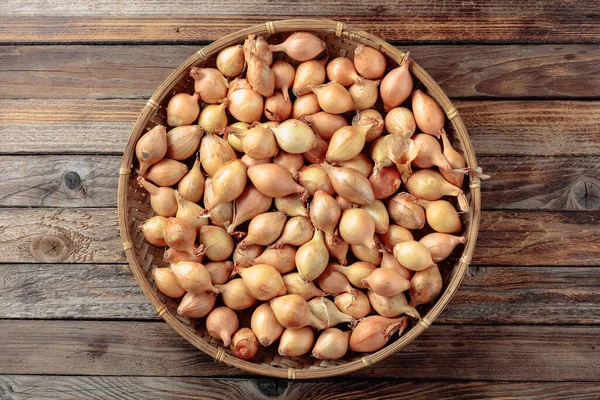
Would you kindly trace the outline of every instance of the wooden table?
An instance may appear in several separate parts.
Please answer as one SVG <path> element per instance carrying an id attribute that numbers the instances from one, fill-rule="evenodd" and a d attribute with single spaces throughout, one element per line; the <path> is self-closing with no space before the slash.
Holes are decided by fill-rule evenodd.
<path id="1" fill-rule="evenodd" d="M 465 2 L 414 0 L 406 3 L 322 0 L 303 4 L 282 0 L 258 6 L 242 1 L 197 3 L 179 0 L 142 2 L 113 0 L 98 2 L 5 0 L 0 3 L 0 305 L 0 399 L 81 398 L 321 398 L 336 396 L 343 398 L 598 398 L 600 391 L 600 119 L 600 5 L 599 1 L 550 1 L 476 0 Z M 453 302 L 434 325 L 404 351 L 375 366 L 338 379 L 308 382 L 263 379 L 217 363 L 188 344 L 161 320 L 139 290 L 125 262 L 118 231 L 116 207 L 117 178 L 121 154 L 138 112 L 164 78 L 202 45 L 248 25 L 300 15 L 333 18 L 362 27 L 408 50 L 454 100 L 470 132 L 481 165 L 494 179 L 484 182 L 481 233 L 472 266 Z"/>

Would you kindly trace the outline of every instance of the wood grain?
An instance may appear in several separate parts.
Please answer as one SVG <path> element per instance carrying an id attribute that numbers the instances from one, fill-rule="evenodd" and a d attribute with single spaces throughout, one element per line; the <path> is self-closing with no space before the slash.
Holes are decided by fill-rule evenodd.
<path id="1" fill-rule="evenodd" d="M 470 101 L 460 100 L 455 102 L 467 127 L 477 155 L 596 155 L 600 153 L 600 101 Z M 0 134 L 3 140 L 0 146 L 0 154 L 87 154 L 91 153 L 108 154 L 122 154 L 132 127 L 145 102 L 141 100 L 97 100 L 50 99 L 46 100 L 0 100 Z"/>
<path id="2" fill-rule="evenodd" d="M 369 399 L 417 399 L 426 398 L 462 400 L 488 398 L 517 399 L 531 398 L 552 400 L 561 399 L 590 399 L 600 391 L 599 383 L 553 382 L 533 382 L 449 381 L 431 382 L 398 380 L 392 381 L 384 381 L 371 379 L 364 381 L 345 379 L 312 382 L 265 379 L 226 379 L 114 376 L 43 376 L 5 375 L 0 377 L 0 395 L 26 400 L 37 400 L 41 398 L 59 398 L 63 400 L 77 400 L 90 398 L 107 400 L 136 399 L 189 399 L 208 398 L 218 400 L 229 400 L 233 397 L 239 400 L 264 400 L 276 398 L 283 398 L 291 400 L 310 399 L 316 400 L 333 399 L 345 399 L 349 400 L 364 399 L 365 392 L 369 392 Z"/>
<path id="3" fill-rule="evenodd" d="M 482 200 L 484 209 L 559 210 L 600 210 L 600 168 L 597 157 L 557 157 L 523 156 L 499 157 L 481 156 L 478 161 L 493 178 L 483 183 Z M 0 187 L 4 188 L 0 198 L 0 206 L 59 207 L 116 207 L 118 169 L 122 158 L 115 156 L 66 155 L 54 155 L 38 156 L 28 155 L 24 156 L 0 156 L 0 169 L 6 172 L 0 176 Z"/>
<path id="4" fill-rule="evenodd" d="M 402 46 L 403 50 L 411 51 L 413 58 L 423 66 L 452 98 L 574 98 L 598 99 L 598 93 L 596 89 L 600 84 L 600 45 L 501 45 L 495 46 L 451 45 L 435 46 Z M 164 79 L 186 59 L 197 51 L 199 46 L 172 45 L 168 46 L 78 46 L 0 46 L 0 80 L 3 84 L 3 90 L 0 95 L 2 99 L 77 98 L 93 99 L 120 98 L 149 98 Z"/>
<path id="5" fill-rule="evenodd" d="M 479 265 L 540 265 L 589 266 L 600 265 L 600 226 L 597 222 L 600 216 L 599 212 L 483 211 L 479 235 L 473 263 Z M 0 263 L 59 263 L 63 262 L 94 263 L 124 263 L 121 240 L 119 236 L 116 209 L 99 208 L 51 209 L 0 208 L 0 232 L 4 233 L 0 240 Z M 568 237 L 569 246 L 563 245 Z"/>
<path id="6" fill-rule="evenodd" d="M 516 381 L 537 380 L 561 382 L 567 380 L 598 381 L 600 374 L 600 351 L 597 340 L 600 328 L 596 326 L 520 326 L 434 325 L 403 351 L 370 368 L 365 368 L 350 375 L 384 378 L 421 379 L 425 377 L 431 380 L 512 380 Z M 0 324 L 0 348 L 4 361 L 0 366 L 0 374 L 115 375 L 190 376 L 241 376 L 243 371 L 219 364 L 193 347 L 164 323 L 120 321 L 62 321 L 2 320 Z"/>
<path id="7" fill-rule="evenodd" d="M 600 324 L 600 278 L 595 267 L 501 267 L 473 266 L 449 305 L 435 323 L 470 324 Z M 2 281 L 0 288 L 0 319 L 110 319 L 161 320 L 139 289 L 127 265 L 61 264 L 0 264 L 0 274 Z"/>
<path id="8" fill-rule="evenodd" d="M 69 207 L 102 207 L 109 206 L 116 207 L 118 176 L 120 157 L 99 156 L 9 156 L 0 158 L 0 170 L 4 171 L 0 180 L 0 186 L 2 190 L 0 197 L 0 206 Z"/>

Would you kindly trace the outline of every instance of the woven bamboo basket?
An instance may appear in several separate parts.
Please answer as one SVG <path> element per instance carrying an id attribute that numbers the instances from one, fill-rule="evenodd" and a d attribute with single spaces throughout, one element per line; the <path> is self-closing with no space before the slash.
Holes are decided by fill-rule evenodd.
<path id="1" fill-rule="evenodd" d="M 227 36 L 198 51 L 174 71 L 161 85 L 144 107 L 131 133 L 121 165 L 118 192 L 118 211 L 120 228 L 125 252 L 133 273 L 144 293 L 158 312 L 170 326 L 193 345 L 215 359 L 218 363 L 225 363 L 255 374 L 292 379 L 313 379 L 345 374 L 379 362 L 402 349 L 428 328 L 446 306 L 458 288 L 469 265 L 475 247 L 480 217 L 480 182 L 478 178 L 465 179 L 464 189 L 470 204 L 470 210 L 462 216 L 467 241 L 462 250 L 462 254 L 454 254 L 440 266 L 444 282 L 444 290 L 434 303 L 420 308 L 422 318 L 399 338 L 395 337 L 386 347 L 372 354 L 348 353 L 343 359 L 332 361 L 322 361 L 309 356 L 297 357 L 282 357 L 277 352 L 276 346 L 261 348 L 253 360 L 243 361 L 233 356 L 206 332 L 202 321 L 179 316 L 176 311 L 179 300 L 168 298 L 158 291 L 153 281 L 152 270 L 157 267 L 168 267 L 163 258 L 164 249 L 155 247 L 146 242 L 138 228 L 142 222 L 154 215 L 146 192 L 138 186 L 134 173 L 138 165 L 135 156 L 135 144 L 142 135 L 157 124 L 166 125 L 166 104 L 175 93 L 182 92 L 193 93 L 194 82 L 189 76 L 190 68 L 194 66 L 214 67 L 216 56 L 220 50 L 234 44 L 242 44 L 249 34 L 263 35 L 270 43 L 280 43 L 294 31 L 310 31 L 322 38 L 326 43 L 330 57 L 342 56 L 352 58 L 356 47 L 361 44 L 378 49 L 387 57 L 389 66 L 393 68 L 399 64 L 405 54 L 388 43 L 373 35 L 342 23 L 330 20 L 297 19 L 269 22 L 248 28 Z M 463 154 L 469 167 L 476 168 L 477 162 L 467 131 L 455 107 L 435 81 L 416 62 L 411 61 L 410 69 L 417 85 L 423 88 L 438 101 L 447 116 L 446 130 L 453 139 L 453 146 Z M 250 317 L 242 315 L 240 326 L 244 326 L 244 317 Z"/>

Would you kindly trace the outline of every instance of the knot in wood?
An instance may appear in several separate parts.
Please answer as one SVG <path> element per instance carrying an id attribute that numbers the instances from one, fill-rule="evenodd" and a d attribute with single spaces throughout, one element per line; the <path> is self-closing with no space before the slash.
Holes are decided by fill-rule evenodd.
<path id="1" fill-rule="evenodd" d="M 570 201 L 575 209 L 588 210 L 596 210 L 600 208 L 600 182 L 592 178 L 583 178 L 574 183 L 570 192 Z"/>
<path id="2" fill-rule="evenodd" d="M 71 241 L 67 238 L 61 237 L 54 235 L 37 235 L 30 243 L 30 253 L 38 260 L 44 262 L 61 262 L 68 258 L 69 254 L 71 253 L 72 245 Z"/>
<path id="3" fill-rule="evenodd" d="M 256 389 L 260 394 L 266 398 L 281 398 L 285 394 L 289 387 L 289 383 L 285 381 L 257 380 L 253 382 Z"/>
<path id="4" fill-rule="evenodd" d="M 74 172 L 75 171 L 71 171 L 66 173 L 63 177 L 63 179 L 67 188 L 71 190 L 75 190 L 79 188 L 81 185 L 81 179 L 78 173 Z"/>

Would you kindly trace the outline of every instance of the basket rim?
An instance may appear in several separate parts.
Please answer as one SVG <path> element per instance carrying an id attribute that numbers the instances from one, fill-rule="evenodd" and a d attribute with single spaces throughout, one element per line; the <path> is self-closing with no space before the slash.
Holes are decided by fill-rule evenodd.
<path id="1" fill-rule="evenodd" d="M 331 377 L 348 373 L 377 363 L 397 352 L 410 343 L 433 323 L 455 294 L 470 264 L 475 247 L 479 229 L 481 205 L 480 190 L 480 181 L 478 177 L 470 178 L 470 205 L 468 230 L 465 234 L 467 240 L 462 254 L 444 291 L 426 315 L 403 336 L 376 352 L 354 361 L 321 369 L 296 369 L 291 366 L 287 369 L 262 365 L 239 359 L 228 354 L 222 350 L 209 345 L 196 335 L 166 307 L 157 296 L 142 273 L 143 269 L 136 257 L 133 248 L 133 243 L 127 222 L 127 189 L 135 152 L 135 144 L 164 97 L 168 94 L 189 68 L 204 61 L 224 48 L 242 41 L 250 34 L 265 35 L 299 30 L 327 32 L 377 49 L 399 64 L 405 54 L 387 42 L 374 35 L 342 22 L 326 19 L 288 19 L 268 22 L 243 29 L 228 35 L 202 48 L 183 63 L 165 79 L 145 105 L 132 130 L 122 158 L 118 187 L 118 215 L 120 231 L 127 260 L 136 279 L 144 294 L 162 317 L 172 328 L 193 345 L 216 360 L 239 368 L 250 373 L 279 378 L 298 379 L 310 379 Z M 457 110 L 442 89 L 424 69 L 411 59 L 410 71 L 426 87 L 442 108 L 460 139 L 465 151 L 465 159 L 469 168 L 477 168 L 477 162 L 472 144 L 464 124 Z"/>

